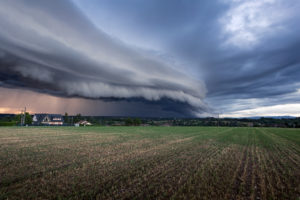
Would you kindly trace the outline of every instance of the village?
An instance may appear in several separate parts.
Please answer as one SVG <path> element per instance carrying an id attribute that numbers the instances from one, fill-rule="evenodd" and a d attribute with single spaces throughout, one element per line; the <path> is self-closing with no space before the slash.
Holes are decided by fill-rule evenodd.
<path id="1" fill-rule="evenodd" d="M 36 125 L 37 126 L 41 125 L 48 126 L 61 126 L 65 124 L 70 124 L 67 116 L 63 116 L 59 114 L 34 114 L 32 118 L 32 125 Z M 89 122 L 85 120 L 80 120 L 80 119 L 73 123 L 73 119 L 72 117 L 72 122 L 71 124 L 77 127 L 80 126 L 90 126 L 93 125 Z"/>

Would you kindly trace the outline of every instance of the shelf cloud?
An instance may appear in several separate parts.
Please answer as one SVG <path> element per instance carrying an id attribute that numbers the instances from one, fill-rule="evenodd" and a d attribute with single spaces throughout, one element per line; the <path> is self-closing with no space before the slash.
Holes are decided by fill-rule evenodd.
<path id="1" fill-rule="evenodd" d="M 248 111 L 270 106 L 275 109 L 277 105 L 292 105 L 300 104 L 300 56 L 300 23 L 300 2 L 296 0 L 220 0 L 216 1 L 206 0 L 201 1 L 161 0 L 142 1 L 104 0 L 99 1 L 61 0 L 44 1 L 34 0 L 1 0 L 0 8 L 0 87 L 4 94 L 8 90 L 32 92 L 36 95 L 48 95 L 66 102 L 71 98 L 82 99 L 77 101 L 87 112 L 97 115 L 97 106 L 106 106 L 112 109 L 103 110 L 98 109 L 100 115 L 125 115 L 180 116 L 190 117 L 197 116 L 215 116 L 217 112 L 234 116 L 245 114 L 244 110 Z M 72 99 L 74 111 L 76 103 Z"/>
<path id="2" fill-rule="evenodd" d="M 206 109 L 207 105 L 203 102 L 206 92 L 206 88 L 203 82 L 192 78 L 176 70 L 168 63 L 156 56 L 152 55 L 141 49 L 129 46 L 121 41 L 110 36 L 97 28 L 69 1 L 29 1 L 3 0 L 0 6 L 0 45 L 1 64 L 0 73 L 2 87 L 22 88 L 60 96 L 89 98 L 93 99 L 118 100 L 130 99 L 132 101 L 142 99 L 146 101 L 161 101 L 165 99 L 185 104 L 199 112 Z"/>

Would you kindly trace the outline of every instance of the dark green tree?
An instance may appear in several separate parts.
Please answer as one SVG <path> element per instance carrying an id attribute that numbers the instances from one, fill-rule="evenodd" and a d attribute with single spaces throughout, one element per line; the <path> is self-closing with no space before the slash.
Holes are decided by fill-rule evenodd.
<path id="1" fill-rule="evenodd" d="M 141 119 L 139 118 L 135 118 L 133 121 L 133 125 L 138 126 L 142 125 L 141 124 Z"/>
<path id="2" fill-rule="evenodd" d="M 69 117 L 67 112 L 65 112 L 64 119 L 64 123 L 70 124 L 69 123 Z"/>
<path id="3" fill-rule="evenodd" d="M 32 117 L 27 111 L 25 114 L 25 124 L 27 125 L 31 125 L 32 123 Z"/>
<path id="4" fill-rule="evenodd" d="M 15 115 L 14 119 L 18 125 L 19 124 L 21 123 L 21 116 L 22 115 L 18 114 L 16 115 Z"/>
<path id="5" fill-rule="evenodd" d="M 132 126 L 133 124 L 133 120 L 131 118 L 127 118 L 125 121 L 125 125 L 128 126 Z"/>
<path id="6" fill-rule="evenodd" d="M 82 121 L 82 117 L 80 113 L 78 114 L 74 117 L 74 123 L 76 123 L 80 121 L 81 119 Z"/>
<path id="7" fill-rule="evenodd" d="M 28 125 L 32 124 L 32 117 L 27 111 L 25 114 L 25 126 L 27 124 Z M 16 115 L 14 119 L 16 122 L 16 124 L 21 124 L 21 119 L 23 115 L 19 114 L 17 115 Z"/>

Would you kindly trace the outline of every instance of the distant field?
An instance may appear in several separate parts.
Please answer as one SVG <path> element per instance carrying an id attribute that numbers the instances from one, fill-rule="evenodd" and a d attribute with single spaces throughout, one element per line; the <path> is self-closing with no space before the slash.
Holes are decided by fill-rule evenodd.
<path id="1" fill-rule="evenodd" d="M 300 195 L 300 129 L 246 128 L 190 127 L 54 127 L 37 128 L 31 127 L 25 128 L 9 127 L 0 129 L 0 199 L 166 199 L 299 199 Z"/>

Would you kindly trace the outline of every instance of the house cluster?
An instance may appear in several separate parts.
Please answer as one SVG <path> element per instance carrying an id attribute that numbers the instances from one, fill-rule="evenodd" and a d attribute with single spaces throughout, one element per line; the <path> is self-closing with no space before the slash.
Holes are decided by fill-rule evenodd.
<path id="1" fill-rule="evenodd" d="M 42 125 L 49 126 L 60 126 L 64 125 L 64 118 L 62 115 L 58 114 L 34 114 L 32 120 L 32 124 L 38 126 Z M 76 126 L 88 126 L 92 125 L 90 122 L 83 120 L 80 121 L 74 124 Z"/>
<path id="2" fill-rule="evenodd" d="M 64 121 L 62 115 L 58 114 L 35 114 L 32 119 L 33 125 L 63 125 Z"/>

